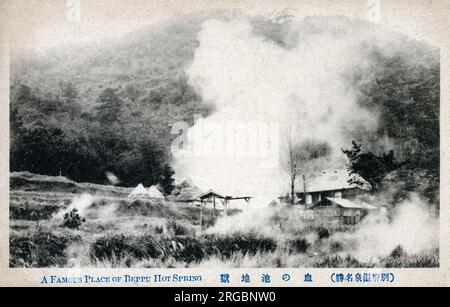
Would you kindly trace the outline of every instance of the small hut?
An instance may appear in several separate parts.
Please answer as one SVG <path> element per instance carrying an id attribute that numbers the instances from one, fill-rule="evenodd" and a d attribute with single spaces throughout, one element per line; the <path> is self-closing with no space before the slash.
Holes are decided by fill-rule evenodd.
<path id="1" fill-rule="evenodd" d="M 148 194 L 147 188 L 146 190 L 142 183 L 140 183 L 129 195 L 128 197 L 131 198 L 139 198 L 146 197 L 150 196 Z"/>
<path id="2" fill-rule="evenodd" d="M 325 171 L 320 174 L 307 178 L 304 177 L 303 180 L 297 182 L 296 189 L 296 196 L 301 200 L 300 203 L 307 206 L 310 206 L 323 200 L 327 197 L 336 198 L 352 199 L 360 195 L 366 194 L 369 189 L 370 191 L 370 184 L 361 177 L 355 174 L 350 175 L 348 171 L 344 169 L 342 170 L 329 171 Z M 353 182 L 358 182 L 361 184 L 351 183 Z"/>
<path id="3" fill-rule="evenodd" d="M 323 200 L 312 205 L 307 209 L 311 210 L 314 214 L 314 219 L 319 220 L 322 222 L 334 222 L 345 225 L 353 225 L 359 223 L 365 215 L 367 215 L 371 211 L 375 211 L 380 209 L 375 206 L 360 201 L 338 198 L 325 197 Z"/>
<path id="4" fill-rule="evenodd" d="M 154 199 L 163 199 L 165 198 L 163 194 L 160 192 L 156 186 L 151 186 L 148 190 L 148 194 L 149 198 Z"/>
<path id="5" fill-rule="evenodd" d="M 171 201 L 180 202 L 192 203 L 193 202 L 197 203 L 199 200 L 198 196 L 202 194 L 202 191 L 190 180 L 185 180 L 176 186 L 169 198 Z"/>

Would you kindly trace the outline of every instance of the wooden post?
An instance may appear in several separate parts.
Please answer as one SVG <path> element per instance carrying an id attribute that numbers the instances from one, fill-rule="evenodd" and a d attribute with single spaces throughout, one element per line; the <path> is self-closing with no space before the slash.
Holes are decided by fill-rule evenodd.
<path id="1" fill-rule="evenodd" d="M 201 204 L 200 215 L 200 228 L 202 232 L 203 229 L 203 200 L 201 200 Z"/>
<path id="2" fill-rule="evenodd" d="M 215 212 L 216 208 L 216 199 L 214 196 L 213 201 L 213 216 L 215 217 L 216 216 Z"/>
<path id="3" fill-rule="evenodd" d="M 306 215 L 307 205 L 307 201 L 306 186 L 306 181 L 304 173 L 302 176 L 303 182 L 303 189 L 304 195 L 305 209 L 305 213 Z"/>
<path id="4" fill-rule="evenodd" d="M 226 199 L 225 200 L 225 216 L 228 216 L 228 201 L 230 200 Z"/>

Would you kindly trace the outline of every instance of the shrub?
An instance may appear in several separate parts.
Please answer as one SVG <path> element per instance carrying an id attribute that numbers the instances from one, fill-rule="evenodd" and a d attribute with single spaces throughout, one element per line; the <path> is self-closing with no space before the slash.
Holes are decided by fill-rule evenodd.
<path id="1" fill-rule="evenodd" d="M 178 261 L 182 261 L 187 263 L 194 262 L 198 262 L 202 260 L 205 256 L 205 248 L 203 244 L 195 239 L 186 237 L 187 238 L 176 238 L 176 241 L 174 241 L 177 247 L 174 254 L 174 258 Z"/>
<path id="2" fill-rule="evenodd" d="M 163 234 L 164 232 L 164 227 L 160 225 L 159 225 L 155 227 L 154 230 L 156 234 Z"/>
<path id="3" fill-rule="evenodd" d="M 79 215 L 77 209 L 73 209 L 71 212 L 67 213 L 64 215 L 64 219 L 63 226 L 72 229 L 78 229 L 82 224 L 83 223 L 87 221 Z"/>
<path id="4" fill-rule="evenodd" d="M 399 258 L 405 256 L 406 254 L 402 246 L 401 245 L 397 246 L 391 253 L 390 256 L 394 258 Z"/>
<path id="5" fill-rule="evenodd" d="M 190 232 L 188 228 L 185 226 L 174 220 L 170 220 L 167 224 L 168 228 L 172 230 L 175 236 L 184 235 L 189 235 Z"/>
<path id="6" fill-rule="evenodd" d="M 323 226 L 319 226 L 317 230 L 317 235 L 318 233 L 319 239 L 321 239 L 328 238 L 330 235 L 330 233 L 328 229 Z"/>
<path id="7" fill-rule="evenodd" d="M 300 239 L 294 239 L 296 240 L 289 241 L 288 245 L 291 252 L 300 253 L 305 253 L 308 249 L 310 245 L 310 244 L 306 239 L 302 238 Z"/>
<path id="8" fill-rule="evenodd" d="M 330 251 L 334 253 L 341 252 L 343 249 L 343 247 L 341 243 L 337 241 L 335 241 L 330 244 Z"/>

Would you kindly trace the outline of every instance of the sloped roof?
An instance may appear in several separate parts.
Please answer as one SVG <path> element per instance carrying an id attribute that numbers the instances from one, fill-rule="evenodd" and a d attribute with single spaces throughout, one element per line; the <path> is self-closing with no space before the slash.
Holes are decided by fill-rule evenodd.
<path id="1" fill-rule="evenodd" d="M 198 200 L 198 196 L 203 193 L 202 192 L 191 180 L 186 180 L 176 186 L 172 193 L 172 194 L 169 198 L 170 200 L 175 201 L 186 202 Z"/>
<path id="2" fill-rule="evenodd" d="M 163 194 L 158 190 L 156 186 L 153 186 L 148 189 L 148 194 L 150 198 L 165 198 Z"/>
<path id="3" fill-rule="evenodd" d="M 363 202 L 362 201 L 362 205 L 365 210 L 375 210 L 379 209 L 379 207 Z"/>
<path id="4" fill-rule="evenodd" d="M 365 189 L 370 189 L 370 184 L 365 180 L 361 177 L 357 175 L 349 175 L 348 171 L 344 169 L 339 170 L 331 171 L 325 171 L 318 175 L 306 177 L 306 192 L 311 193 L 315 192 L 328 191 L 350 189 L 358 188 Z M 296 183 L 296 191 L 300 193 L 304 193 L 304 183 L 301 177 Z M 363 185 L 351 184 L 349 182 L 350 179 L 358 180 L 364 183 Z"/>
<path id="5" fill-rule="evenodd" d="M 364 209 L 364 206 L 353 202 L 347 199 L 337 198 L 331 198 L 327 197 L 325 198 L 337 205 L 346 209 Z"/>
<path id="6" fill-rule="evenodd" d="M 144 184 L 140 184 L 130 193 L 129 197 L 134 196 L 141 196 L 148 195 L 148 192 L 143 185 Z"/>
<path id="7" fill-rule="evenodd" d="M 210 190 L 198 196 L 198 198 L 202 199 L 207 198 L 213 197 L 220 198 L 224 199 L 226 197 L 212 190 Z"/>

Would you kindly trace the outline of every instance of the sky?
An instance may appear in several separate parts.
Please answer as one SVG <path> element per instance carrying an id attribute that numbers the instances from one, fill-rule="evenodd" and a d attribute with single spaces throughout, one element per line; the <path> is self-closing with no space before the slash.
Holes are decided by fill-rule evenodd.
<path id="1" fill-rule="evenodd" d="M 122 36 L 146 26 L 178 16 L 207 8 L 233 8 L 240 9 L 251 14 L 270 14 L 285 8 L 290 8 L 295 15 L 300 17 L 308 15 L 345 15 L 355 18 L 366 19 L 370 9 L 376 7 L 378 0 L 323 0 L 319 1 L 309 0 L 298 1 L 286 0 L 227 1 L 219 0 L 211 1 L 193 0 L 55 0 L 0 0 L 0 9 L 8 14 L 7 21 L 9 21 L 8 30 L 10 45 L 13 50 L 30 49 L 35 51 L 81 43 L 96 43 L 103 39 L 108 39 Z M 406 34 L 416 39 L 425 40 L 438 48 L 442 42 L 442 35 L 449 32 L 448 27 L 449 6 L 447 0 L 407 0 L 379 0 L 380 6 L 380 25 L 390 27 Z"/>

